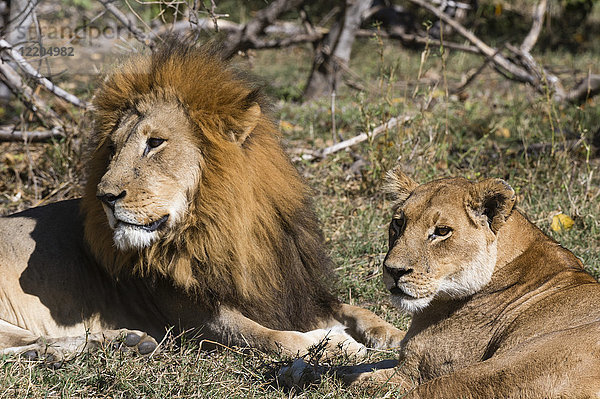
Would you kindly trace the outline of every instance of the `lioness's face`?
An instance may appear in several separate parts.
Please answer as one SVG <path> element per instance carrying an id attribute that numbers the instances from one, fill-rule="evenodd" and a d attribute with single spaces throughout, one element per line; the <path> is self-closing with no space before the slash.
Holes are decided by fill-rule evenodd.
<path id="1" fill-rule="evenodd" d="M 183 109 L 174 103 L 156 102 L 139 104 L 136 109 L 122 117 L 116 128 L 104 145 L 109 158 L 107 170 L 97 187 L 97 197 L 101 201 L 111 227 L 115 244 L 120 249 L 142 248 L 153 243 L 182 219 L 190 203 L 192 194 L 198 183 L 202 158 L 192 134 L 191 125 Z"/>
<path id="2" fill-rule="evenodd" d="M 478 197 L 477 185 L 464 179 L 444 179 L 419 186 L 415 183 L 405 191 L 405 199 L 396 210 L 389 228 L 389 250 L 384 262 L 384 283 L 392 295 L 392 302 L 410 313 L 424 308 L 436 297 L 441 299 L 465 297 L 476 292 L 489 282 L 496 262 L 496 235 L 491 223 L 499 208 L 495 200 L 500 197 L 490 197 L 490 201 Z M 510 193 L 515 194 L 506 184 L 500 187 L 510 189 Z M 480 193 L 485 197 L 486 193 Z"/>

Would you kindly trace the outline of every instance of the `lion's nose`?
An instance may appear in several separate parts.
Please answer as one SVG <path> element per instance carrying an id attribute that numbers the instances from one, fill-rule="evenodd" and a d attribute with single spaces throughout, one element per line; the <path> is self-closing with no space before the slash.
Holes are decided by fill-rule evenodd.
<path id="1" fill-rule="evenodd" d="M 397 284 L 399 279 L 403 276 L 412 272 L 413 272 L 413 268 L 402 268 L 390 267 L 386 265 L 384 265 L 384 271 L 393 278 L 394 282 Z"/>
<path id="2" fill-rule="evenodd" d="M 98 194 L 97 197 L 100 200 L 112 209 L 114 209 L 114 208 L 116 201 L 126 196 L 126 192 L 124 189 L 120 194 L 116 195 L 109 193 L 102 194 Z"/>

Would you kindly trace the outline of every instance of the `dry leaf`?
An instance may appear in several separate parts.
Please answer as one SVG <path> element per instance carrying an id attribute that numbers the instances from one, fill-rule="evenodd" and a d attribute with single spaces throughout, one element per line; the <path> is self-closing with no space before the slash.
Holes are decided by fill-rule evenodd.
<path id="1" fill-rule="evenodd" d="M 281 130 L 287 132 L 291 132 L 291 131 L 295 132 L 303 130 L 302 129 L 302 127 L 298 126 L 286 121 L 282 120 L 280 120 L 279 125 Z"/>
<path id="2" fill-rule="evenodd" d="M 573 227 L 574 223 L 573 219 L 572 219 L 568 216 L 562 213 L 553 216 L 551 226 L 552 230 L 558 232 L 564 230 L 569 230 Z"/>
<path id="3" fill-rule="evenodd" d="M 499 127 L 495 132 L 495 134 L 497 137 L 510 138 L 511 135 L 510 130 L 504 127 Z"/>

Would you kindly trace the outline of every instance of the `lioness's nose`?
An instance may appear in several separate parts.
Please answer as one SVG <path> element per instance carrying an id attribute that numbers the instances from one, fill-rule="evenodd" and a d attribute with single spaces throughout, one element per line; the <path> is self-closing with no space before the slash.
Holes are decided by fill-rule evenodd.
<path id="1" fill-rule="evenodd" d="M 395 283 L 397 283 L 399 279 L 403 276 L 412 272 L 414 270 L 411 268 L 402 268 L 390 267 L 386 265 L 384 265 L 384 271 L 392 277 Z"/>
<path id="2" fill-rule="evenodd" d="M 112 209 L 114 209 L 114 208 L 116 201 L 126 196 L 126 192 L 124 189 L 120 194 L 116 195 L 110 193 L 100 194 L 97 195 L 97 198 L 107 205 Z"/>

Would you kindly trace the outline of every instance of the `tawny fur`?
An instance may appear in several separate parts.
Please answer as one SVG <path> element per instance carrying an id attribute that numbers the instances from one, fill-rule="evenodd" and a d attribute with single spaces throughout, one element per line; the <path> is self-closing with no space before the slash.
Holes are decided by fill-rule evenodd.
<path id="1" fill-rule="evenodd" d="M 69 355 L 124 335 L 135 335 L 135 348 L 142 354 L 152 350 L 170 328 L 176 336 L 186 331 L 205 340 L 296 355 L 328 338 L 327 354 L 339 350 L 338 344 L 351 353 L 364 353 L 365 347 L 353 339 L 374 347 L 397 346 L 404 334 L 365 309 L 341 303 L 325 288 L 324 279 L 330 284 L 333 274 L 310 202 L 310 192 L 281 149 L 277 129 L 265 114 L 267 106 L 257 87 L 219 58 L 216 48 L 170 39 L 154 53 L 135 57 L 109 75 L 94 95 L 94 122 L 87 182 L 84 199 L 54 203 L 0 219 L 0 353 L 47 352 L 51 347 L 53 356 Z"/>
<path id="2" fill-rule="evenodd" d="M 213 307 L 220 303 L 236 306 L 252 319 L 274 328 L 311 329 L 310 320 L 318 320 L 330 315 L 335 300 L 321 284 L 324 275 L 329 276 L 329 259 L 323 251 L 317 221 L 310 207 L 309 192 L 279 146 L 275 127 L 267 117 L 260 116 L 251 135 L 240 146 L 231 135 L 242 133 L 247 109 L 255 102 L 263 103 L 260 93 L 221 61 L 210 47 L 188 47 L 175 44 L 150 57 L 133 59 L 110 75 L 95 94 L 94 101 L 95 114 L 94 151 L 91 158 L 83 210 L 86 216 L 85 229 L 87 240 L 96 258 L 112 274 L 135 272 L 141 275 L 156 273 L 171 277 L 180 286 L 190 291 L 207 307 Z M 141 102 L 153 103 L 157 100 L 181 104 L 192 122 L 195 136 L 204 158 L 200 180 L 185 219 L 154 245 L 138 251 L 121 253 L 114 248 L 111 231 L 96 196 L 96 188 L 107 167 L 107 154 L 104 144 L 123 114 Z"/>
<path id="3" fill-rule="evenodd" d="M 354 384 L 375 383 L 381 393 L 381 384 L 396 384 L 395 392 L 406 390 L 406 398 L 600 398 L 600 284 L 584 270 L 582 263 L 576 257 L 538 229 L 521 213 L 513 208 L 515 201 L 514 190 L 500 179 L 488 179 L 476 183 L 463 179 L 441 179 L 419 186 L 397 169 L 389 174 L 398 199 L 394 212 L 395 220 L 390 227 L 390 248 L 384 263 L 384 283 L 392 294 L 392 301 L 403 309 L 414 312 L 411 325 L 402 343 L 397 367 L 371 371 L 380 365 L 341 368 L 338 372 L 346 382 Z"/>

